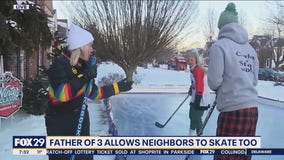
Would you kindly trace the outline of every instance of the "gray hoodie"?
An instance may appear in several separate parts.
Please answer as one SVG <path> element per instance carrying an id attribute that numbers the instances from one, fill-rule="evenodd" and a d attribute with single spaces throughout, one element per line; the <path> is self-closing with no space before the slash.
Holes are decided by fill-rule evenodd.
<path id="1" fill-rule="evenodd" d="M 229 23 L 221 28 L 219 32 L 218 39 L 211 47 L 209 53 L 209 63 L 207 77 L 208 75 L 208 84 L 211 89 L 217 91 L 217 108 L 220 112 L 224 112 L 233 111 L 246 108 L 255 107 L 257 106 L 257 92 L 255 88 L 257 84 L 258 78 L 259 61 L 258 60 L 257 54 L 248 42 L 248 34 L 246 30 L 242 27 L 236 23 Z"/>

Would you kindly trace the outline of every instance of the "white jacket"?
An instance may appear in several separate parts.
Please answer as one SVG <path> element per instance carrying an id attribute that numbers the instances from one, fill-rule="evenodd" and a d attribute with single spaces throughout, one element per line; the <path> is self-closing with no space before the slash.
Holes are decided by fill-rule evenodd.
<path id="1" fill-rule="evenodd" d="M 211 101 L 210 93 L 210 89 L 208 85 L 207 76 L 208 75 L 204 75 L 203 82 L 204 80 L 204 90 L 202 96 L 202 98 L 200 102 L 200 107 L 204 107 L 206 108 L 210 107 Z M 192 84 L 192 93 L 191 97 L 192 97 L 190 102 L 193 103 L 195 100 L 196 90 L 195 83 L 196 85 L 195 80 L 193 75 L 191 72 L 190 76 Z"/>

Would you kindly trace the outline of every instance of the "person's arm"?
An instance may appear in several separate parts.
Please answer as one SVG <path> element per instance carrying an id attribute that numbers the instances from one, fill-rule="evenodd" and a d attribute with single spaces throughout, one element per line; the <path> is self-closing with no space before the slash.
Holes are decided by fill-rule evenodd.
<path id="1" fill-rule="evenodd" d="M 90 99 L 94 99 L 98 100 L 110 97 L 110 96 L 118 94 L 121 92 L 129 91 L 132 87 L 133 81 L 129 81 L 125 79 L 122 80 L 118 82 L 115 82 L 110 85 L 106 85 L 106 86 L 99 87 L 95 84 L 93 84 L 93 88 L 91 94 L 89 96 Z"/>
<path id="2" fill-rule="evenodd" d="M 257 54 L 255 54 L 256 56 L 254 60 L 254 66 L 253 75 L 254 73 L 253 85 L 256 86 L 258 82 L 258 78 L 259 66 L 259 61 L 257 57 Z"/>
<path id="3" fill-rule="evenodd" d="M 52 100 L 62 102 L 67 102 L 77 97 L 83 96 L 84 93 L 86 89 L 87 84 L 91 77 L 88 77 L 88 74 L 79 74 L 71 79 L 67 79 L 69 78 L 66 72 L 66 68 L 68 68 L 68 66 L 64 66 L 67 64 L 63 64 L 59 62 L 55 62 L 49 72 L 49 79 L 50 83 L 49 88 L 49 95 Z"/>
<path id="4" fill-rule="evenodd" d="M 204 80 L 203 82 L 204 75 L 204 71 L 202 69 L 198 68 L 197 68 L 195 72 L 193 72 L 193 75 L 195 79 L 196 87 L 196 95 L 202 95 L 204 90 Z"/>
<path id="5" fill-rule="evenodd" d="M 197 109 L 200 105 L 200 104 L 204 90 L 204 82 L 203 80 L 204 76 L 204 72 L 201 68 L 197 68 L 193 71 L 193 75 L 195 80 L 195 86 L 196 92 L 194 102 L 195 107 L 197 107 Z"/>
<path id="6" fill-rule="evenodd" d="M 207 74 L 208 82 L 209 87 L 213 90 L 215 91 L 219 88 L 223 81 L 224 65 L 224 57 L 223 52 L 221 48 L 213 44 L 209 52 L 209 62 Z"/>

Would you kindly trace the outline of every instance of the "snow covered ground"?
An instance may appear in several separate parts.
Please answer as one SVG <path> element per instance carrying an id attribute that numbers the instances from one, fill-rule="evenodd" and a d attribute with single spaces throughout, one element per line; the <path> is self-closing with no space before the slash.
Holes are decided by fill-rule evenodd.
<path id="1" fill-rule="evenodd" d="M 159 68 L 153 68 L 149 66 L 148 70 L 140 67 L 137 70 L 138 74 L 133 77 L 137 83 L 133 86 L 131 93 L 140 92 L 136 94 L 121 94 L 111 98 L 114 120 L 117 125 L 118 129 L 120 135 L 137 136 L 172 135 L 187 136 L 189 125 L 188 112 L 188 102 L 187 100 L 181 108 L 171 120 L 165 128 L 158 128 L 153 124 L 157 121 L 162 123 L 165 122 L 185 97 L 188 88 L 190 84 L 188 71 L 179 71 L 167 70 L 166 65 Z M 0 135 L 0 160 L 47 160 L 47 156 L 18 156 L 12 155 L 12 136 L 19 135 L 46 135 L 44 120 L 44 116 L 36 116 L 28 115 L 20 110 L 8 119 L 2 119 Z M 262 137 L 262 146 L 268 148 L 283 148 L 284 141 L 283 137 L 284 133 L 283 127 L 279 126 L 282 122 L 284 111 L 284 104 L 275 104 L 269 101 L 259 101 L 259 119 L 256 133 Z M 107 131 L 107 119 L 104 113 L 104 108 L 99 100 L 94 102 L 89 102 L 89 107 L 91 123 L 91 135 L 105 135 Z M 284 101 L 284 86 L 273 86 L 273 82 L 259 81 L 257 88 L 260 96 L 282 101 Z M 98 68 L 98 80 L 110 73 L 119 73 L 123 74 L 123 70 L 117 66 L 110 63 L 111 64 L 101 64 Z M 167 160 L 181 159 L 185 156 L 128 156 L 128 160 Z M 218 112 L 215 110 L 204 131 L 204 135 L 215 135 L 216 121 Z M 284 156 L 253 156 L 253 160 L 283 160 Z M 190 158 L 202 160 L 212 159 L 212 156 L 195 156 Z M 94 156 L 96 160 L 113 159 L 113 156 Z M 161 94 L 154 93 L 150 94 L 141 94 L 144 92 L 150 92 L 149 87 L 151 91 L 168 92 L 172 92 Z"/>

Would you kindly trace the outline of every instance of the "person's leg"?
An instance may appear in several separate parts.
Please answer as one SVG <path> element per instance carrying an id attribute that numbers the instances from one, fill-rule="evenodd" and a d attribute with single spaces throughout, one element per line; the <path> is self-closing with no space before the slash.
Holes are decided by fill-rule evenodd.
<path id="1" fill-rule="evenodd" d="M 248 129 L 246 137 L 247 136 L 255 136 L 256 134 L 256 129 L 258 118 L 258 108 L 256 107 L 252 108 L 250 108 L 248 112 L 249 112 L 250 115 L 249 116 L 251 120 L 250 119 L 250 124 L 248 125 Z"/>
<path id="2" fill-rule="evenodd" d="M 255 136 L 257 120 L 258 118 L 258 110 L 255 106 L 254 108 L 243 109 L 235 111 L 229 112 L 221 112 L 218 117 L 216 135 L 219 136 Z M 251 160 L 251 156 L 249 155 L 240 155 L 236 156 L 228 155 L 215 155 L 213 160 Z"/>
<path id="3" fill-rule="evenodd" d="M 86 109 L 85 116 L 81 132 L 81 134 L 79 135 L 84 136 L 90 136 L 90 122 L 88 109 L 87 111 Z M 93 155 L 76 155 L 75 157 L 76 159 L 74 160 L 93 160 Z"/>
<path id="4" fill-rule="evenodd" d="M 47 133 L 48 136 L 72 136 L 76 135 L 77 126 L 79 118 L 79 115 L 76 113 L 70 113 L 63 115 L 59 115 L 45 116 L 45 121 Z M 86 110 L 84 117 L 84 119 L 80 136 L 89 136 L 90 134 L 90 123 L 88 110 Z M 49 160 L 69 160 L 71 156 L 69 155 L 49 155 Z M 74 160 L 93 160 L 93 155 L 76 155 Z"/>
<path id="5" fill-rule="evenodd" d="M 45 122 L 46 126 L 47 136 L 70 136 L 74 135 L 74 128 L 72 122 L 73 120 L 69 118 L 72 116 L 65 114 L 67 115 L 49 115 L 45 116 Z M 48 155 L 49 160 L 66 160 L 70 159 L 70 155 Z"/>
<path id="6" fill-rule="evenodd" d="M 217 126 L 217 136 L 255 136 L 256 128 L 258 117 L 258 110 L 255 106 L 254 108 L 243 109 L 235 111 L 229 112 L 221 112 L 218 117 Z"/>
<path id="7" fill-rule="evenodd" d="M 197 110 L 196 119 L 197 126 L 196 129 L 196 134 L 198 134 L 199 133 L 203 122 L 202 121 L 202 117 L 204 113 L 204 110 Z M 202 133 L 201 134 L 202 136 Z"/>
<path id="8" fill-rule="evenodd" d="M 190 117 L 190 132 L 193 132 L 191 131 L 196 130 L 197 134 L 198 133 L 200 128 L 201 128 L 202 122 L 202 116 L 204 112 L 204 110 L 200 110 L 195 108 L 194 105 L 190 104 L 189 119 Z"/>
<path id="9" fill-rule="evenodd" d="M 45 116 L 45 121 L 47 133 L 48 136 L 73 136 L 75 135 L 75 131 L 76 125 L 75 119 L 77 119 L 77 116 L 72 115 L 68 114 L 64 114 L 66 115 L 54 115 L 50 116 L 50 115 Z"/>

